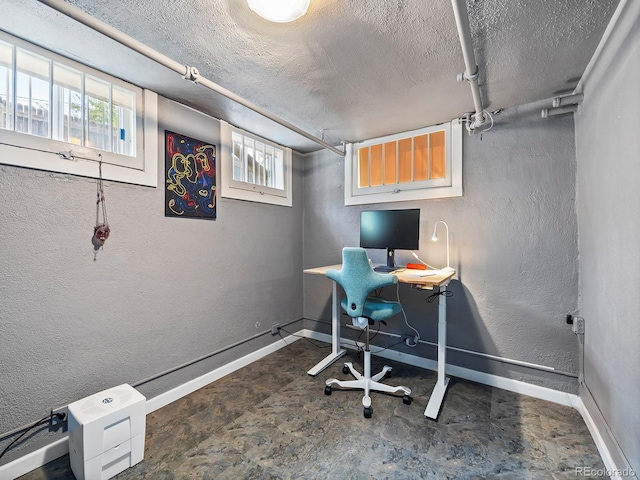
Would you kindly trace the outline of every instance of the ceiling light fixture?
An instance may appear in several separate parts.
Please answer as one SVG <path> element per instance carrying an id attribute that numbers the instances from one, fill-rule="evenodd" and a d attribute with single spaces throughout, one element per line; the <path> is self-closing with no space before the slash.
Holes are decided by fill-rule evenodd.
<path id="1" fill-rule="evenodd" d="M 247 0 L 250 9 L 265 19 L 273 22 L 282 23 L 291 22 L 305 15 L 310 4 L 310 0 Z"/>

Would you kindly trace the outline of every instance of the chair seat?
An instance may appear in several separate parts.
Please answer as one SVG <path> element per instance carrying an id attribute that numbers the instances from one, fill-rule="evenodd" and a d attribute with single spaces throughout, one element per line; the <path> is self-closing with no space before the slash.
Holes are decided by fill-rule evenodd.
<path id="1" fill-rule="evenodd" d="M 402 308 L 401 304 L 394 301 L 390 301 L 378 298 L 367 298 L 364 305 L 363 312 L 363 317 L 369 318 L 374 321 L 379 321 L 384 320 L 401 312 Z M 341 305 L 345 312 L 349 312 L 350 308 L 347 297 L 341 301 Z"/>

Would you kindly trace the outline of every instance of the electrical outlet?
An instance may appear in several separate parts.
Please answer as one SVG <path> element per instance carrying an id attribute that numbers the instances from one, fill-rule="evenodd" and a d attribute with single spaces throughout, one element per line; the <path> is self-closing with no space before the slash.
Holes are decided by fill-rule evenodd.
<path id="1" fill-rule="evenodd" d="M 277 323 L 272 326 L 271 334 L 275 336 L 276 335 L 278 335 L 280 327 L 280 325 L 281 324 Z"/>
<path id="2" fill-rule="evenodd" d="M 585 332 L 585 322 L 583 317 L 574 316 L 573 318 L 572 329 L 573 333 L 580 335 L 584 334 Z"/>
<path id="3" fill-rule="evenodd" d="M 50 431 L 57 431 L 62 428 L 64 432 L 66 428 L 68 420 L 68 406 L 64 406 L 51 410 L 50 419 L 50 423 L 49 427 Z"/>

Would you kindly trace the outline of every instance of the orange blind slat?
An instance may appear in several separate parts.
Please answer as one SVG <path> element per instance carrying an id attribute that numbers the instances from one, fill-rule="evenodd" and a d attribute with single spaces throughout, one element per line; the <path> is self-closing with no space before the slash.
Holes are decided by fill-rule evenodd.
<path id="1" fill-rule="evenodd" d="M 358 184 L 359 188 L 369 187 L 369 148 L 365 147 L 358 150 Z"/>
<path id="2" fill-rule="evenodd" d="M 384 184 L 395 184 L 397 179 L 396 148 L 397 142 L 389 142 L 384 145 L 384 156 L 385 160 L 384 179 Z"/>
<path id="3" fill-rule="evenodd" d="M 398 154 L 399 160 L 398 164 L 399 176 L 398 183 L 412 182 L 412 167 L 411 163 L 412 149 L 412 138 L 398 140 Z"/>
<path id="4" fill-rule="evenodd" d="M 371 146 L 370 157 L 370 186 L 378 186 L 382 185 L 383 181 L 383 174 L 382 167 L 383 163 L 382 152 L 382 144 Z"/>
<path id="5" fill-rule="evenodd" d="M 429 174 L 428 139 L 428 135 L 422 135 L 414 137 L 414 181 L 418 181 L 427 180 Z"/>
<path id="6" fill-rule="evenodd" d="M 439 131 L 431 134 L 430 139 L 431 172 L 430 178 L 433 179 L 446 178 L 445 145 L 445 131 Z"/>

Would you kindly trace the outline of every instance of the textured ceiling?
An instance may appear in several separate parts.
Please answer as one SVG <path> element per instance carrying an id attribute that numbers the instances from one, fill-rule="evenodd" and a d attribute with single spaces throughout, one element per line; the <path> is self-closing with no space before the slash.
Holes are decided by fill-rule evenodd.
<path id="1" fill-rule="evenodd" d="M 468 83 L 454 80 L 464 65 L 450 0 L 313 0 L 306 16 L 290 24 L 272 24 L 256 16 L 242 0 L 71 0 L 71 4 L 179 62 L 197 67 L 202 75 L 293 124 L 332 143 L 361 140 L 448 121 L 474 109 Z M 492 111 L 572 91 L 590 60 L 619 0 L 467 0 L 473 41 L 480 72 L 481 94 L 485 108 Z M 34 0 L 1 0 L 0 29 L 70 57 L 303 152 L 319 149 L 316 144 L 201 86 L 186 81 L 176 74 Z"/>

